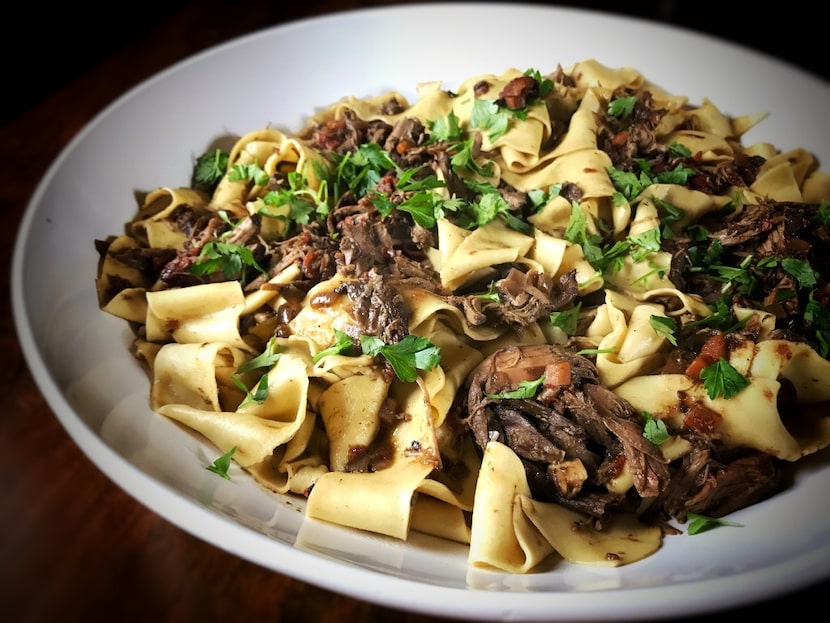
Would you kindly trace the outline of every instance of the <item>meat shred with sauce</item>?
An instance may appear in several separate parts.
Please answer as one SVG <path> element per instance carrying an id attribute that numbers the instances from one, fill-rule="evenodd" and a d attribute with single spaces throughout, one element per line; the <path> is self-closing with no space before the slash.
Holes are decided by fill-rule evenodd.
<path id="1" fill-rule="evenodd" d="M 456 406 L 458 415 L 467 423 L 481 452 L 491 440 L 499 441 L 511 447 L 523 463 L 533 496 L 540 500 L 554 502 L 591 516 L 599 527 L 615 512 L 633 513 L 667 528 L 670 518 L 685 521 L 689 512 L 718 517 L 762 500 L 781 490 L 785 483 L 783 471 L 771 456 L 755 451 L 729 449 L 710 436 L 690 430 L 679 435 L 690 443 L 692 450 L 679 460 L 668 462 L 658 447 L 643 436 L 643 420 L 629 403 L 601 384 L 595 364 L 571 347 L 556 345 L 511 346 L 491 354 L 472 372 Z M 531 397 L 515 397 L 514 390 L 524 382 L 532 382 L 542 378 L 540 390 Z M 631 476 L 633 487 L 616 493 L 612 482 L 625 471 Z"/>

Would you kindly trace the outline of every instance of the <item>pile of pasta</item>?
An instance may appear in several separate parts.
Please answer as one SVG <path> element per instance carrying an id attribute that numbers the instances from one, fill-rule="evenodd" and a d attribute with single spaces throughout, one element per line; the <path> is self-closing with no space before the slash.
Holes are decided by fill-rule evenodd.
<path id="1" fill-rule="evenodd" d="M 574 564 L 617 566 L 641 560 L 661 548 L 663 531 L 624 515 L 597 531 L 578 512 L 533 498 L 520 460 L 507 446 L 493 441 L 483 453 L 447 425 L 448 414 L 469 373 L 490 353 L 507 346 L 562 341 L 562 334 L 541 322 L 518 334 L 503 327 L 472 326 L 460 310 L 432 292 L 416 289 L 403 293 L 410 314 L 408 333 L 427 338 L 440 349 L 440 362 L 409 383 L 379 373 L 373 356 L 315 356 L 336 342 L 336 331 L 351 322 L 349 305 L 319 306 L 312 301 L 336 289 L 340 275 L 312 287 L 290 325 L 291 335 L 276 338 L 247 320 L 286 303 L 280 287 L 300 278 L 301 267 L 292 264 L 255 291 L 246 292 L 239 281 L 229 280 L 176 288 L 147 280 L 139 270 L 123 261 L 124 252 L 135 248 L 180 249 L 186 237 L 170 219 L 181 205 L 253 214 L 262 207 L 263 186 L 229 176 L 234 165 L 255 163 L 269 175 L 288 170 L 305 172 L 313 189 L 319 183 L 309 165 L 324 158 L 305 138 L 268 127 L 240 137 L 230 151 L 227 173 L 210 196 L 193 187 L 160 187 L 148 194 L 124 233 L 111 241 L 98 269 L 100 308 L 129 322 L 136 334 L 133 352 L 151 371 L 150 405 L 154 411 L 201 435 L 271 491 L 306 497 L 306 517 L 406 540 L 413 530 L 468 544 L 470 565 L 526 574 L 552 555 Z M 647 264 L 628 261 L 615 273 L 598 275 L 579 245 L 561 236 L 572 216 L 573 202 L 559 194 L 532 216 L 530 233 L 517 231 L 498 219 L 472 230 L 439 218 L 429 259 L 447 290 L 458 290 L 489 266 L 513 263 L 557 277 L 575 270 L 580 297 L 605 293 L 580 339 L 596 349 L 595 363 L 602 382 L 641 411 L 674 413 L 679 389 L 698 392 L 700 400 L 723 417 L 722 435 L 730 444 L 759 450 L 793 462 L 830 444 L 830 419 L 806 412 L 801 436 L 783 422 L 775 403 L 782 376 L 792 381 L 803 404 L 830 400 L 830 364 L 807 344 L 764 339 L 734 353 L 731 363 L 746 374 L 752 384 L 737 397 L 710 399 L 681 374 L 654 374 L 670 344 L 648 324 L 651 315 L 707 317 L 712 310 L 697 297 L 679 290 L 668 278 L 671 255 L 655 251 Z M 604 223 L 620 236 L 633 236 L 658 226 L 658 204 L 663 200 L 681 208 L 688 224 L 732 201 L 733 195 L 714 196 L 671 183 L 653 184 L 631 201 L 619 201 L 609 174 L 610 157 L 597 146 L 596 112 L 618 87 L 647 88 L 665 114 L 656 132 L 664 143 L 679 141 L 705 161 L 715 162 L 740 152 L 766 158 L 753 185 L 739 190 L 747 204 L 764 197 L 778 201 L 818 202 L 830 200 L 830 176 L 821 172 L 814 156 L 800 148 L 782 154 L 771 144 L 742 145 L 739 138 L 765 115 L 727 116 L 707 99 L 698 105 L 661 89 L 633 68 L 611 68 L 589 59 L 564 69 L 575 85 L 555 84 L 556 106 L 535 106 L 493 141 L 485 131 L 480 148 L 495 165 L 494 177 L 527 192 L 569 182 L 580 187 L 579 205 L 591 230 Z M 476 75 L 449 92 L 439 82 L 420 84 L 415 103 L 398 93 L 369 98 L 345 97 L 309 119 L 309 126 L 348 115 L 391 123 L 414 116 L 426 124 L 454 113 L 462 127 L 468 127 L 479 82 L 488 81 L 494 94 L 523 72 L 512 68 L 499 75 Z M 372 472 L 345 471 L 351 448 L 368 446 L 384 429 L 380 415 L 389 397 L 405 415 L 389 432 L 389 466 Z M 264 372 L 266 392 L 261 400 L 246 400 L 234 377 L 254 388 L 263 372 L 239 374 L 269 343 L 278 355 Z M 447 459 L 466 468 L 466 476 L 453 488 L 436 476 Z M 756 310 L 743 310 L 770 330 L 775 319 Z M 382 106 L 394 96 L 403 110 L 387 113 Z M 669 313 L 663 301 L 677 301 Z"/>

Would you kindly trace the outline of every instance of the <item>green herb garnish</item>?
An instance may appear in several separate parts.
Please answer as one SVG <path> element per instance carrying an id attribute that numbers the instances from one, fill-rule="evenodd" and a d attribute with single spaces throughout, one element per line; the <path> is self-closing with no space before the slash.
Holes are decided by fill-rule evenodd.
<path id="1" fill-rule="evenodd" d="M 742 524 L 717 518 L 714 518 L 690 512 L 686 516 L 691 520 L 686 531 L 690 535 L 694 535 L 719 527 L 727 526 L 738 527 L 743 527 Z"/>
<path id="2" fill-rule="evenodd" d="M 418 376 L 418 370 L 430 370 L 436 367 L 440 361 L 440 349 L 427 338 L 413 335 L 408 335 L 397 343 L 389 344 L 384 343 L 380 338 L 373 336 L 361 336 L 361 348 L 364 354 L 375 356 L 380 355 L 388 361 L 396 375 L 401 381 L 410 382 L 415 381 Z"/>
<path id="3" fill-rule="evenodd" d="M 714 399 L 720 397 L 727 399 L 731 398 L 750 385 L 749 380 L 744 376 L 725 359 L 721 357 L 719 360 L 703 368 L 700 373 L 700 378 L 704 381 L 704 386 L 710 399 Z"/>
<path id="4" fill-rule="evenodd" d="M 516 389 L 501 392 L 497 394 L 488 394 L 487 397 L 493 399 L 529 399 L 535 397 L 545 378 L 543 373 L 538 379 L 532 380 L 525 380 L 521 381 Z"/>
<path id="5" fill-rule="evenodd" d="M 214 186 L 219 182 L 226 172 L 229 159 L 229 153 L 218 148 L 211 152 L 208 152 L 198 157 L 195 164 L 193 174 L 193 180 L 195 184 L 201 184 L 209 186 Z"/>
<path id="6" fill-rule="evenodd" d="M 669 439 L 670 436 L 664 421 L 656 418 L 650 413 L 644 411 L 643 416 L 645 419 L 643 430 L 643 437 L 655 445 L 660 445 Z"/>
<path id="7" fill-rule="evenodd" d="M 237 449 L 237 447 L 235 446 L 219 457 L 211 464 L 204 468 L 214 473 L 227 480 L 230 480 L 229 470 L 231 462 L 231 458 Z"/>
<path id="8" fill-rule="evenodd" d="M 313 356 L 313 362 L 316 363 L 326 356 L 341 354 L 355 346 L 353 339 L 346 333 L 338 329 L 334 329 L 335 340 L 333 344 L 327 348 L 320 351 Z"/>
<path id="9" fill-rule="evenodd" d="M 673 318 L 657 315 L 651 315 L 649 319 L 649 323 L 652 328 L 658 335 L 662 336 L 673 345 L 677 347 L 677 340 L 676 336 L 677 328 L 677 323 Z"/>

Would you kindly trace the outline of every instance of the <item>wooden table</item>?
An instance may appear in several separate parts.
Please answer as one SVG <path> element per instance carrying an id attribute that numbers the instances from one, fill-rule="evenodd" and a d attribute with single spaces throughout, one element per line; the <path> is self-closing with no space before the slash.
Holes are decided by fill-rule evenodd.
<path id="1" fill-rule="evenodd" d="M 0 299 L 0 397 L 0 503 L 4 524 L 0 534 L 0 620 L 12 623 L 55 621 L 302 621 L 363 623 L 395 620 L 401 623 L 436 623 L 442 619 L 365 603 L 267 570 L 198 540 L 154 514 L 112 483 L 79 450 L 50 411 L 25 364 L 11 318 L 8 270 L 2 272 L 3 295 Z M 311 2 L 302 9 L 251 0 L 235 3 L 214 0 L 206 3 L 180 2 L 122 47 L 0 128 L 2 210 L 9 220 L 0 232 L 2 251 L 8 268 L 18 221 L 38 181 L 62 148 L 92 117 L 123 92 L 177 60 L 232 37 L 287 20 L 313 14 L 381 3 L 371 2 Z M 758 619 L 775 606 L 792 616 L 814 603 L 820 608 L 830 582 L 824 583 L 763 604 L 695 619 L 706 622 L 733 622 L 739 614 Z M 48 67 L 33 65 L 31 71 L 48 71 Z"/>

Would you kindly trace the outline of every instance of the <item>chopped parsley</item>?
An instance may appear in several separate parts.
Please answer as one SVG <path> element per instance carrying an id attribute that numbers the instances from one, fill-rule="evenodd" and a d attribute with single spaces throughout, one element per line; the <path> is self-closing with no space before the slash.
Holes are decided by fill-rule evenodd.
<path id="1" fill-rule="evenodd" d="M 637 96 L 629 96 L 616 98 L 610 101 L 608 105 L 608 113 L 612 116 L 623 119 L 625 119 L 631 116 L 635 105 L 637 101 Z"/>
<path id="2" fill-rule="evenodd" d="M 199 254 L 197 262 L 191 266 L 190 273 L 197 275 L 206 275 L 221 271 L 227 280 L 236 279 L 245 282 L 244 275 L 247 267 L 252 267 L 264 275 L 266 271 L 254 260 L 252 250 L 242 245 L 223 242 L 219 240 L 211 240 L 204 245 Z"/>
<path id="3" fill-rule="evenodd" d="M 610 178 L 617 192 L 621 194 L 624 199 L 630 202 L 634 201 L 647 187 L 653 184 L 672 184 L 685 186 L 690 178 L 696 174 L 694 170 L 681 164 L 676 165 L 673 169 L 652 175 L 650 164 L 641 158 L 635 160 L 640 170 L 638 173 L 625 171 L 612 166 L 608 170 Z"/>
<path id="4" fill-rule="evenodd" d="M 326 173 L 326 180 L 335 200 L 350 192 L 356 200 L 364 197 L 375 188 L 382 177 L 392 171 L 397 172 L 398 167 L 387 152 L 378 143 L 367 143 L 359 146 L 355 151 L 342 154 L 331 152 L 328 157 L 333 161 L 334 169 Z"/>
<path id="5" fill-rule="evenodd" d="M 259 186 L 265 186 L 269 180 L 269 175 L 256 163 L 251 163 L 247 164 L 235 164 L 228 173 L 228 179 L 233 182 L 242 181 L 252 181 Z"/>
<path id="6" fill-rule="evenodd" d="M 193 172 L 193 181 L 195 185 L 202 185 L 210 187 L 214 187 L 222 178 L 226 172 L 229 160 L 229 152 L 217 148 L 213 151 L 201 155 L 196 160 Z"/>
<path id="7" fill-rule="evenodd" d="M 804 319 L 811 327 L 814 332 L 814 337 L 810 342 L 813 347 L 825 360 L 830 354 L 830 313 L 826 307 L 814 299 L 814 292 L 811 292 L 805 307 L 804 314 Z"/>
<path id="8" fill-rule="evenodd" d="M 264 352 L 242 365 L 237 369 L 236 374 L 240 375 L 253 370 L 261 368 L 266 368 L 270 369 L 276 363 L 280 356 L 280 353 L 275 338 L 271 338 L 266 345 Z"/>
<path id="9" fill-rule="evenodd" d="M 427 126 L 430 132 L 430 143 L 443 142 L 447 144 L 447 151 L 450 155 L 450 165 L 457 170 L 466 170 L 484 177 L 490 177 L 493 173 L 493 162 L 487 162 L 481 165 L 473 156 L 473 147 L 475 143 L 475 137 L 466 135 L 460 124 L 457 116 L 453 110 L 446 117 L 427 122 Z"/>
<path id="10" fill-rule="evenodd" d="M 657 315 L 651 315 L 649 319 L 649 323 L 653 330 L 659 335 L 663 337 L 673 345 L 677 347 L 677 340 L 676 336 L 677 328 L 677 323 L 673 318 Z"/>
<path id="11" fill-rule="evenodd" d="M 250 391 L 241 380 L 235 376 L 231 378 L 236 386 L 246 394 L 244 399 L 237 408 L 244 406 L 251 403 L 263 404 L 267 398 L 268 394 L 268 374 L 264 374 Z"/>
<path id="12" fill-rule="evenodd" d="M 567 241 L 578 244 L 582 247 L 585 258 L 593 267 L 601 273 L 612 273 L 618 271 L 623 265 L 624 260 L 629 255 L 634 262 L 646 261 L 650 255 L 661 250 L 661 238 L 660 229 L 656 227 L 635 235 L 609 243 L 604 242 L 602 235 L 589 233 L 587 227 L 587 218 L 577 202 L 572 202 L 572 210 L 564 236 Z"/>
<path id="13" fill-rule="evenodd" d="M 241 406 L 253 402 L 260 404 L 264 403 L 268 395 L 268 377 L 267 370 L 271 369 L 281 356 L 275 338 L 271 338 L 267 344 L 263 353 L 247 362 L 239 367 L 232 379 L 235 385 L 246 394 L 245 398 L 240 405 Z M 254 387 L 250 391 L 239 376 L 244 374 L 261 368 L 266 368 L 266 373 L 262 375 Z"/>
<path id="14" fill-rule="evenodd" d="M 561 329 L 566 335 L 571 336 L 576 334 L 581 306 L 581 301 L 577 301 L 575 305 L 567 309 L 551 312 L 549 319 L 551 326 Z"/>
<path id="15" fill-rule="evenodd" d="M 499 107 L 495 99 L 476 98 L 470 117 L 470 123 L 472 127 L 488 131 L 488 137 L 491 142 L 494 142 L 503 136 L 507 131 L 509 127 L 509 121 L 512 115 L 508 108 Z"/>
<path id="16" fill-rule="evenodd" d="M 643 437 L 655 445 L 660 445 L 666 442 L 670 436 L 664 421 L 654 417 L 650 412 L 643 412 L 644 421 L 643 433 Z"/>
<path id="17" fill-rule="evenodd" d="M 229 470 L 232 457 L 238 448 L 235 446 L 219 457 L 211 464 L 205 467 L 205 469 L 227 480 L 230 480 Z"/>
<path id="18" fill-rule="evenodd" d="M 497 303 L 501 301 L 498 293 L 496 290 L 494 281 L 490 281 L 487 292 L 475 294 L 476 298 Z"/>
<path id="19" fill-rule="evenodd" d="M 819 204 L 816 214 L 814 218 L 814 221 L 821 225 L 830 225 L 830 209 L 826 200 L 822 200 Z"/>
<path id="20" fill-rule="evenodd" d="M 539 71 L 533 69 L 529 69 L 524 72 L 525 76 L 532 78 L 537 82 L 538 96 L 527 100 L 522 108 L 512 109 L 500 105 L 498 99 L 477 98 L 474 102 L 470 117 L 470 123 L 471 127 L 487 131 L 490 142 L 495 142 L 507 132 L 512 118 L 523 120 L 527 118 L 529 108 L 551 93 L 555 85 L 552 80 L 543 77 Z"/>
<path id="21" fill-rule="evenodd" d="M 535 397 L 545 378 L 544 373 L 540 377 L 534 380 L 525 380 L 521 381 L 516 389 L 502 392 L 495 394 L 488 394 L 487 397 L 493 399 L 529 399 Z"/>
<path id="22" fill-rule="evenodd" d="M 288 188 L 268 191 L 262 198 L 263 206 L 257 212 L 266 217 L 284 220 L 300 224 L 308 224 L 312 215 L 326 216 L 329 212 L 329 205 L 327 199 L 327 185 L 325 180 L 321 182 L 319 188 L 315 190 L 309 187 L 307 178 L 302 174 L 295 171 L 287 174 Z M 288 206 L 288 215 L 286 215 L 274 209 L 283 206 Z"/>
<path id="23" fill-rule="evenodd" d="M 237 224 L 231 222 L 225 210 L 217 213 L 231 228 L 222 234 L 219 238 L 209 241 L 203 245 L 196 260 L 189 268 L 191 274 L 203 276 L 213 274 L 220 270 L 226 280 L 236 279 L 245 284 L 247 268 L 253 268 L 263 275 L 268 273 L 254 259 L 252 250 L 243 245 L 225 242 L 223 238 L 230 236 Z"/>
<path id="24" fill-rule="evenodd" d="M 700 373 L 700 378 L 703 380 L 705 389 L 709 398 L 714 399 L 720 397 L 727 399 L 732 398 L 750 385 L 750 381 L 728 362 L 725 358 L 721 357 L 719 360 L 703 368 Z"/>
<path id="25" fill-rule="evenodd" d="M 334 329 L 335 340 L 333 344 L 327 348 L 320 351 L 313 356 L 313 362 L 316 363 L 327 356 L 342 354 L 353 348 L 355 344 L 352 338 L 346 333 L 338 329 Z"/>
<path id="26" fill-rule="evenodd" d="M 360 349 L 362 354 L 372 356 L 381 356 L 389 363 L 398 378 L 405 382 L 411 382 L 416 380 L 418 376 L 418 370 L 430 370 L 436 367 L 440 361 L 440 349 L 430 339 L 409 334 L 397 343 L 387 344 L 377 336 L 364 335 L 360 336 Z M 331 346 L 318 352 L 312 359 L 315 363 L 326 356 L 340 354 L 347 354 L 355 345 L 353 339 L 343 331 L 334 329 L 335 340 Z"/>
<path id="27" fill-rule="evenodd" d="M 743 527 L 742 524 L 718 518 L 714 518 L 695 513 L 690 512 L 686 515 L 690 521 L 687 530 L 688 535 L 694 535 L 719 527 L 727 526 L 738 527 Z"/>
<path id="28" fill-rule="evenodd" d="M 380 338 L 373 336 L 360 336 L 361 348 L 364 354 L 375 356 L 379 355 L 386 359 L 399 379 L 406 382 L 411 382 L 416 380 L 418 376 L 418 370 L 430 370 L 436 367 L 440 361 L 440 349 L 427 338 L 409 334 L 395 344 L 386 344 Z"/>

